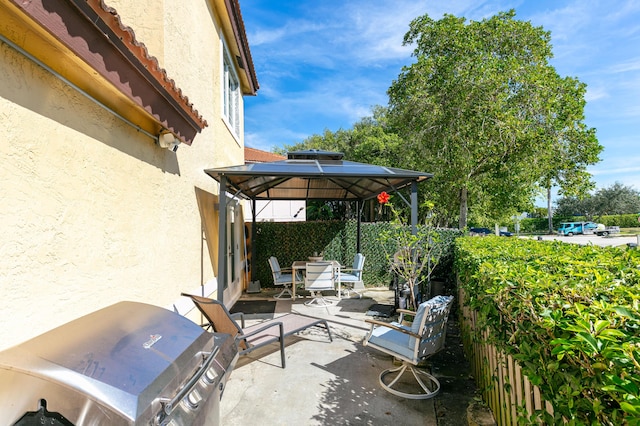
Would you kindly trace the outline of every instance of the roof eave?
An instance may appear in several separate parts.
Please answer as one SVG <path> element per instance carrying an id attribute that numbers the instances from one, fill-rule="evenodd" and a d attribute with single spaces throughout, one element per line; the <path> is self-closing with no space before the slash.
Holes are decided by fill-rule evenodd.
<path id="1" fill-rule="evenodd" d="M 33 24 L 49 34 L 48 42 L 63 48 L 79 59 L 81 66 L 92 70 L 100 76 L 94 84 L 108 84 L 149 118 L 151 128 L 145 130 L 157 133 L 164 129 L 169 130 L 183 142 L 190 145 L 195 137 L 207 124 L 187 98 L 159 65 L 157 59 L 149 55 L 144 44 L 139 42 L 130 28 L 123 25 L 115 9 L 106 6 L 102 0 L 75 0 L 46 3 L 42 0 L 23 1 L 17 0 L 6 0 Z M 78 81 L 79 74 L 61 60 L 56 63 L 49 57 L 42 57 L 42 50 L 30 53 L 81 87 L 108 106 L 112 101 L 100 87 L 93 88 L 84 81 Z M 127 116 L 126 108 L 119 108 Z M 29 51 L 29 46 L 21 46 Z"/>

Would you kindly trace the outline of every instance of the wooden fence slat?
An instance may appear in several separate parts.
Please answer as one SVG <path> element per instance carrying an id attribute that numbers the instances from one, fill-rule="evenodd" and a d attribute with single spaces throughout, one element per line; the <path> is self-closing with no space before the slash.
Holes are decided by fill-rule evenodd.
<path id="1" fill-rule="evenodd" d="M 516 400 L 515 377 L 515 363 L 511 355 L 507 355 L 507 367 L 509 383 L 509 393 L 508 391 L 509 400 L 510 424 L 514 425 L 517 424 L 517 409 Z"/>
<path id="2" fill-rule="evenodd" d="M 478 312 L 465 305 L 461 311 L 461 325 L 468 335 L 463 337 L 466 352 L 469 357 L 473 376 L 486 404 L 492 410 L 495 420 L 500 426 L 507 425 L 517 426 L 520 410 L 524 410 L 523 414 L 529 417 L 537 410 L 544 409 L 553 415 L 553 407 L 550 402 L 543 400 L 539 388 L 531 383 L 527 376 L 523 374 L 521 366 L 515 361 L 511 355 L 506 355 L 489 342 L 490 329 L 479 330 L 478 323 Z M 466 300 L 464 291 L 459 287 L 460 302 Z"/>
<path id="3" fill-rule="evenodd" d="M 515 363 L 515 397 L 516 405 L 517 409 L 524 406 L 525 397 L 523 390 L 523 377 L 520 365 L 517 363 Z"/>

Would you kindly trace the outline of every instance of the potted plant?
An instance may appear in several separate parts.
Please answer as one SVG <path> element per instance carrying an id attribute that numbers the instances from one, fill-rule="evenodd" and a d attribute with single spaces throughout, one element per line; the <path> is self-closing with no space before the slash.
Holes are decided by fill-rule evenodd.
<path id="1" fill-rule="evenodd" d="M 389 209 L 393 217 L 389 228 L 381 232 L 380 239 L 391 268 L 392 272 L 405 281 L 406 288 L 408 292 L 408 302 L 405 307 L 410 310 L 415 310 L 418 304 L 416 299 L 417 293 L 426 296 L 431 292 L 429 286 L 432 273 L 439 260 L 439 250 L 438 243 L 440 235 L 432 225 L 429 217 L 413 232 L 410 226 L 404 222 L 401 215 L 389 201 L 391 197 L 385 192 L 381 192 L 377 197 L 381 208 Z M 430 209 L 434 206 L 427 201 L 425 205 Z"/>

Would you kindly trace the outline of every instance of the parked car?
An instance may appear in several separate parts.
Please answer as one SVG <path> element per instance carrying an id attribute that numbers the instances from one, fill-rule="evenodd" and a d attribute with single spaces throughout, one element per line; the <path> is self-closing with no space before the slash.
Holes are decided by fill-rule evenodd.
<path id="1" fill-rule="evenodd" d="M 606 226 L 603 224 L 599 223 L 596 228 L 594 232 L 599 236 L 605 236 L 605 237 L 611 234 L 616 234 L 620 233 L 620 229 L 619 226 Z"/>
<path id="2" fill-rule="evenodd" d="M 483 228 L 473 227 L 469 229 L 469 230 L 471 234 L 474 234 L 491 235 L 495 233 L 488 228 Z"/>
<path id="3" fill-rule="evenodd" d="M 598 224 L 594 222 L 562 222 L 560 226 L 557 231 L 559 235 L 569 236 L 581 234 L 591 234 L 595 232 L 598 227 Z"/>
<path id="4" fill-rule="evenodd" d="M 473 234 L 482 235 L 495 235 L 495 231 L 492 230 L 488 228 L 476 227 L 474 227 L 469 229 L 470 232 L 473 236 Z M 508 231 L 502 231 L 502 229 L 499 233 L 501 237 L 502 236 L 510 237 L 514 234 Z"/>

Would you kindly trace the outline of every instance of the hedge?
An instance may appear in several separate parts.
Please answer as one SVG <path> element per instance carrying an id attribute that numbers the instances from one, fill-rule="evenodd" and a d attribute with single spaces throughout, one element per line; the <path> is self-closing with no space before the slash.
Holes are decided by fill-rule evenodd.
<path id="1" fill-rule="evenodd" d="M 553 405 L 554 416 L 541 410 L 535 414 L 538 418 L 521 419 L 523 423 L 540 422 L 547 424 L 591 425 L 640 425 L 640 295 L 640 251 L 617 248 L 605 248 L 567 244 L 561 242 L 487 237 L 483 238 L 461 237 L 456 240 L 454 268 L 468 299 L 463 302 L 479 313 L 481 324 L 489 329 L 491 343 L 517 360 L 532 383 L 540 388 L 543 398 Z"/>
<path id="2" fill-rule="evenodd" d="M 325 259 L 337 260 L 344 265 L 351 265 L 356 251 L 357 225 L 355 221 L 311 221 L 307 222 L 256 222 L 255 261 L 255 269 L 252 275 L 252 280 L 260 280 L 262 287 L 272 287 L 273 281 L 268 263 L 269 256 L 276 256 L 282 268 L 289 266 L 296 260 L 304 260 L 316 253 L 322 253 Z M 369 287 L 389 285 L 392 279 L 384 248 L 378 236 L 382 230 L 390 227 L 387 222 L 361 223 L 361 252 L 366 256 L 363 278 L 365 285 Z M 440 263 L 434 273 L 444 280 L 452 282 L 453 246 L 456 237 L 461 235 L 460 231 L 453 229 L 439 229 L 443 255 Z M 393 247 L 387 247 L 387 251 L 393 252 Z"/>

